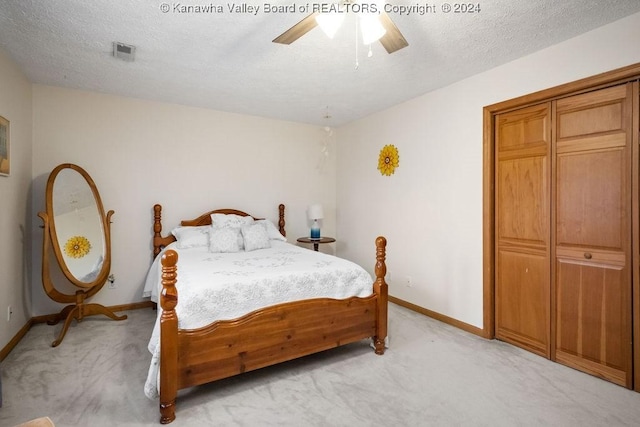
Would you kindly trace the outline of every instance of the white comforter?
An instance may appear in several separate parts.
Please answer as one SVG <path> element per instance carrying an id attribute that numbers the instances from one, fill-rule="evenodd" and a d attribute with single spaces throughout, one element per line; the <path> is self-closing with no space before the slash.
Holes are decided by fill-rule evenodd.
<path id="1" fill-rule="evenodd" d="M 177 276 L 178 304 L 176 308 L 180 329 L 192 329 L 205 326 L 217 320 L 234 319 L 257 309 L 281 303 L 299 300 L 324 297 L 342 299 L 354 296 L 365 297 L 371 294 L 373 279 L 363 268 L 347 260 L 302 248 L 285 242 L 271 240 L 271 248 L 248 252 L 226 253 L 211 253 L 204 247 L 177 250 L 174 243 L 167 247 L 178 251 L 178 267 Z M 145 386 L 145 395 L 152 399 L 158 398 L 159 338 L 159 321 L 162 309 L 158 306 L 158 317 L 148 347 L 153 356 Z M 159 280 L 161 267 L 158 255 L 148 274 L 144 294 L 157 302 L 162 285 Z"/>

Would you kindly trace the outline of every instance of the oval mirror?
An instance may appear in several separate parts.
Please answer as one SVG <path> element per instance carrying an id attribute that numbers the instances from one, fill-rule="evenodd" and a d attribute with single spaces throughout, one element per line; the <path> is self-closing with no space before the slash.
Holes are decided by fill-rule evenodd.
<path id="1" fill-rule="evenodd" d="M 62 164 L 54 169 L 48 178 L 46 193 L 46 210 L 50 220 L 49 224 L 53 249 L 61 269 L 65 275 L 74 285 L 85 288 L 93 287 L 99 281 L 105 281 L 110 269 L 109 241 L 108 224 L 104 212 L 98 191 L 91 177 L 81 167 L 71 164 Z"/>

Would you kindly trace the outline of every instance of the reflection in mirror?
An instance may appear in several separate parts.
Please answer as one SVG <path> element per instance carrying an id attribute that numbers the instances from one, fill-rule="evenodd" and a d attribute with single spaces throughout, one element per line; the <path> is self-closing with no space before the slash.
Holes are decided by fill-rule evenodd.
<path id="1" fill-rule="evenodd" d="M 85 302 L 102 288 L 109 274 L 111 266 L 110 239 L 110 219 L 114 212 L 110 211 L 105 215 L 100 196 L 94 182 L 85 170 L 74 164 L 62 164 L 55 168 L 49 176 L 46 189 L 46 212 L 39 212 L 44 224 L 42 267 L 42 276 L 43 286 L 48 296 L 56 302 L 71 304 L 64 307 L 48 324 L 55 324 L 64 319 L 64 324 L 52 346 L 60 345 L 73 319 L 80 321 L 87 316 L 102 314 L 114 320 L 127 319 L 126 315 L 118 316 L 111 310 L 99 304 Z M 80 289 L 71 294 L 65 293 L 54 285 L 49 269 L 49 255 L 52 248 L 61 271 L 71 283 Z"/>
<path id="2" fill-rule="evenodd" d="M 96 279 L 103 265 L 105 248 L 104 231 L 100 213 L 92 190 L 88 183 L 80 173 L 73 169 L 63 169 L 58 174 L 53 186 L 53 220 L 57 237 L 58 246 L 62 249 L 62 259 L 70 273 L 80 282 L 91 283 Z"/>

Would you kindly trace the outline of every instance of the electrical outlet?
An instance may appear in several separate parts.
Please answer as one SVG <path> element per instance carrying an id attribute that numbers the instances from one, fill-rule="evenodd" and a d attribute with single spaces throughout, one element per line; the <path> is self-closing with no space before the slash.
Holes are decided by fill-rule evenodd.
<path id="1" fill-rule="evenodd" d="M 7 321 L 9 322 L 11 321 L 11 317 L 13 312 L 12 313 L 12 308 L 13 307 L 9 306 L 7 308 Z"/>
<path id="2" fill-rule="evenodd" d="M 109 285 L 108 286 L 109 289 L 116 289 L 117 287 L 117 285 L 115 283 L 115 277 L 113 273 L 108 276 Z"/>
<path id="3" fill-rule="evenodd" d="M 412 287 L 412 277 L 410 276 L 406 276 L 405 279 L 405 285 L 408 287 Z"/>

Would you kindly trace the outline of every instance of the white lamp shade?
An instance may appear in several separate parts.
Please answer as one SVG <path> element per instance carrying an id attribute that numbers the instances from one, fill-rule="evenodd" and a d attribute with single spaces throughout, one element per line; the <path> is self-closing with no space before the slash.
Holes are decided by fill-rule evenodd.
<path id="1" fill-rule="evenodd" d="M 370 44 L 378 40 L 386 33 L 386 29 L 382 25 L 379 20 L 377 15 L 372 15 L 361 15 L 360 20 L 361 30 L 364 44 Z"/>
<path id="2" fill-rule="evenodd" d="M 344 19 L 344 14 L 342 13 L 332 12 L 330 13 L 319 14 L 316 18 L 316 21 L 322 30 L 328 37 L 332 39 L 341 25 Z"/>
<path id="3" fill-rule="evenodd" d="M 323 219 L 324 215 L 323 214 L 323 210 L 322 205 L 318 204 L 313 204 L 308 207 L 307 211 L 307 215 L 309 220 L 316 220 Z"/>

